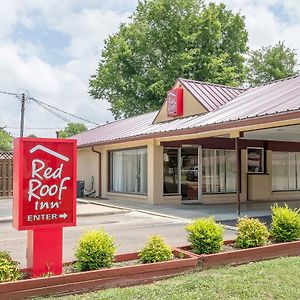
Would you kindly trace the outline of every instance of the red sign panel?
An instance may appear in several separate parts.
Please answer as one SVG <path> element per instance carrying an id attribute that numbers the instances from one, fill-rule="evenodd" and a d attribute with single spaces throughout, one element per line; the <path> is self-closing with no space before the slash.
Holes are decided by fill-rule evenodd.
<path id="1" fill-rule="evenodd" d="M 14 197 L 13 206 L 13 225 L 16 229 L 21 230 L 27 229 L 72 226 L 76 225 L 76 140 L 56 139 L 46 139 L 18 138 L 14 140 L 14 166 L 13 193 Z"/>
<path id="2" fill-rule="evenodd" d="M 168 116 L 174 117 L 183 115 L 183 89 L 181 88 L 176 88 L 169 91 L 168 90 L 167 99 L 167 112 Z"/>

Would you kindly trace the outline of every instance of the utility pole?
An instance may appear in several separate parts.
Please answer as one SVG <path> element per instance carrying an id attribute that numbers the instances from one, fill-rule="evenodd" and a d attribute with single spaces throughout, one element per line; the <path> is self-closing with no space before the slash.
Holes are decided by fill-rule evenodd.
<path id="1" fill-rule="evenodd" d="M 25 95 L 26 94 L 22 93 L 21 102 L 21 116 L 20 131 L 20 137 L 23 137 L 24 129 L 24 122 L 25 106 Z"/>

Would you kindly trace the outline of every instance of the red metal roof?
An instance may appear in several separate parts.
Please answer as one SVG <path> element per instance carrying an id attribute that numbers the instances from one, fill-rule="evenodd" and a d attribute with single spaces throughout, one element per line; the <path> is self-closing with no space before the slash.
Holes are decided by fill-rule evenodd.
<path id="1" fill-rule="evenodd" d="M 300 111 L 300 75 L 290 78 L 250 89 L 217 109 L 208 113 L 181 118 L 161 123 L 153 124 L 153 121 L 158 111 L 122 120 L 116 121 L 96 128 L 84 133 L 74 136 L 78 141 L 78 146 L 80 147 L 123 140 L 140 136 L 150 137 L 152 135 L 172 133 L 180 130 L 182 135 L 184 130 L 232 121 L 248 119 L 267 116 L 290 111 Z"/>
<path id="2" fill-rule="evenodd" d="M 199 81 L 184 79 L 180 78 L 179 81 L 207 110 L 208 111 L 212 111 L 217 109 L 244 92 L 246 92 L 244 88 L 231 87 L 222 85 L 203 82 Z"/>
<path id="3" fill-rule="evenodd" d="M 150 128 L 154 119 L 157 114 L 157 111 L 149 113 L 140 115 L 121 120 L 118 120 L 95 128 L 83 133 L 76 135 L 71 138 L 77 138 L 77 144 L 79 147 L 84 145 L 100 143 L 106 141 L 110 141 L 120 139 L 127 137 L 143 134 Z"/>

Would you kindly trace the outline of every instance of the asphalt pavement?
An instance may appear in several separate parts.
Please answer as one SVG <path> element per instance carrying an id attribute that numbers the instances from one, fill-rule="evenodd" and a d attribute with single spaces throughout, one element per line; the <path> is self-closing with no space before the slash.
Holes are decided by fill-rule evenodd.
<path id="1" fill-rule="evenodd" d="M 188 244 L 186 237 L 185 226 L 191 220 L 184 218 L 165 214 L 161 214 L 149 211 L 140 211 L 136 209 L 125 207 L 117 207 L 106 204 L 93 204 L 80 199 L 77 203 L 77 225 L 73 227 L 68 227 L 64 228 L 63 258 L 64 262 L 74 260 L 74 251 L 80 237 L 86 230 L 104 228 L 107 232 L 115 237 L 115 242 L 117 246 L 117 253 L 123 253 L 136 251 L 140 251 L 148 237 L 155 234 L 159 234 L 165 238 L 166 242 L 172 246 L 182 246 Z M 26 253 L 27 235 L 26 231 L 18 231 L 12 228 L 11 219 L 11 200 L 7 199 L 0 199 L 0 210 L 2 214 L 0 225 L 0 250 L 9 251 L 14 259 L 20 262 L 22 268 L 26 266 Z M 236 233 L 231 230 L 225 230 L 225 238 L 234 238 Z"/>

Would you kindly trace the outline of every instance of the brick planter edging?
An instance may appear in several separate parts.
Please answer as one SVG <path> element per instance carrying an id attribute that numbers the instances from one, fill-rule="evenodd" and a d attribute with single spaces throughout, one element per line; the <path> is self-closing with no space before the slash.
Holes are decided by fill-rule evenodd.
<path id="1" fill-rule="evenodd" d="M 199 265 L 203 268 L 208 268 L 216 266 L 229 265 L 237 265 L 257 261 L 275 258 L 286 256 L 296 256 L 300 255 L 300 241 L 292 241 L 294 242 L 278 243 L 264 246 L 245 249 L 239 249 L 231 251 L 217 253 L 211 254 L 203 254 L 199 255 L 192 252 L 190 252 L 192 246 L 188 246 L 178 247 L 187 253 L 198 256 Z M 230 244 L 234 243 L 234 240 L 226 240 L 223 244 Z"/>
<path id="2" fill-rule="evenodd" d="M 184 272 L 196 268 L 198 264 L 198 257 L 181 250 L 175 248 L 172 253 L 177 257 L 182 254 L 183 258 L 162 262 L 119 267 L 108 268 L 91 271 L 74 273 L 48 277 L 33 278 L 9 282 L 0 283 L 0 300 L 15 299 L 22 299 L 34 296 L 45 296 L 55 294 L 71 293 L 108 288 L 109 287 L 114 287 L 127 286 L 150 282 Z M 119 262 L 137 259 L 138 253 L 131 253 L 123 254 L 115 256 L 115 262 Z"/>

